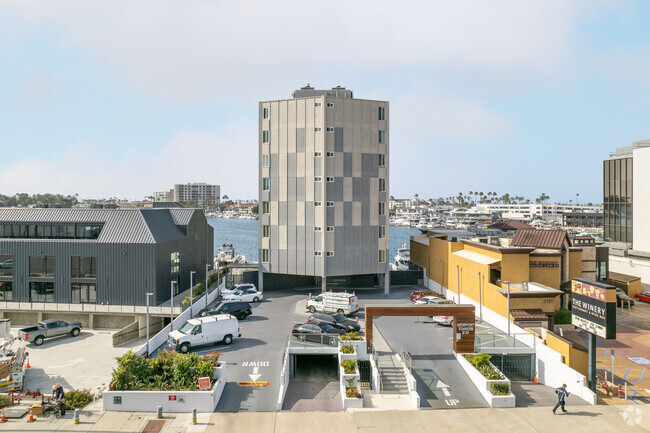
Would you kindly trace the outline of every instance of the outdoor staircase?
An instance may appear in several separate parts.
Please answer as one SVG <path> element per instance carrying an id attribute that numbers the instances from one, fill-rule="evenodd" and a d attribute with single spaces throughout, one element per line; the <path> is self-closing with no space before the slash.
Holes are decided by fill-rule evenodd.
<path id="1" fill-rule="evenodd" d="M 408 387 L 401 362 L 398 359 L 394 354 L 386 355 L 379 355 L 378 364 L 381 370 L 381 394 L 409 395 Z"/>

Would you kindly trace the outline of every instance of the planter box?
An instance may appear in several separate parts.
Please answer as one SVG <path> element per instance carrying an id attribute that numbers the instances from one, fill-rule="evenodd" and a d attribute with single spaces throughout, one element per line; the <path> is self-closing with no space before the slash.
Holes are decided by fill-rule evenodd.
<path id="1" fill-rule="evenodd" d="M 202 413 L 214 412 L 223 392 L 226 383 L 225 376 L 226 363 L 222 361 L 219 367 L 216 367 L 213 376 L 215 380 L 212 390 L 203 391 L 176 391 L 172 390 L 166 391 L 114 391 L 106 390 L 103 394 L 103 409 L 109 411 L 140 412 L 155 412 L 158 406 L 163 406 L 163 411 L 175 413 L 190 412 L 194 409 Z"/>
<path id="2" fill-rule="evenodd" d="M 345 396 L 346 389 L 346 385 L 345 387 L 342 383 L 340 387 L 340 392 L 342 400 L 344 410 L 354 408 L 363 408 L 363 398 L 349 398 Z"/>
<path id="3" fill-rule="evenodd" d="M 352 354 L 348 354 L 340 352 L 340 345 L 338 355 L 339 365 L 342 361 L 351 359 L 356 360 L 357 360 L 357 356 L 356 347 L 355 350 Z"/>
<path id="4" fill-rule="evenodd" d="M 346 374 L 344 371 L 343 367 L 339 366 L 340 372 L 340 380 L 342 385 L 347 386 L 347 379 L 354 378 L 354 382 L 355 386 L 358 386 L 360 381 L 360 374 L 358 369 L 358 365 L 357 367 L 354 374 Z"/>
<path id="5" fill-rule="evenodd" d="M 219 362 L 219 366 L 214 369 L 213 379 L 218 380 L 223 380 L 221 381 L 225 382 L 225 380 L 226 362 Z"/>
<path id="6" fill-rule="evenodd" d="M 495 380 L 489 380 L 482 375 L 462 354 L 456 354 L 456 357 L 462 367 L 468 375 L 478 390 L 489 405 L 494 408 L 511 408 L 515 407 L 515 396 L 511 393 L 507 395 L 494 395 L 491 391 L 491 383 L 507 383 L 511 389 L 511 383 L 509 379 Z"/>
<path id="7" fill-rule="evenodd" d="M 367 352 L 367 344 L 365 338 L 360 339 L 362 340 L 339 340 L 339 347 L 342 345 L 351 345 L 355 347 L 355 352 L 357 355 L 357 359 L 362 360 L 368 360 L 369 358 Z"/>

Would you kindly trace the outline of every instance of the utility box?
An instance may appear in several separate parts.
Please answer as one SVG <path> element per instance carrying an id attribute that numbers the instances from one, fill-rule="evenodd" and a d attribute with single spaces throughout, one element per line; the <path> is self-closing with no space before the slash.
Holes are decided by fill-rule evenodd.
<path id="1" fill-rule="evenodd" d="M 11 319 L 0 319 L 0 338 L 10 338 Z"/>

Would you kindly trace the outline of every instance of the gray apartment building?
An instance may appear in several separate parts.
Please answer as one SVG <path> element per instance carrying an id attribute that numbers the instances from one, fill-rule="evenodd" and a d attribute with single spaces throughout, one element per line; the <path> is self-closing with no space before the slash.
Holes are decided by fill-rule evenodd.
<path id="1" fill-rule="evenodd" d="M 211 264 L 213 253 L 213 229 L 208 223 L 202 210 L 193 209 L 56 209 L 1 208 L 0 213 L 0 300 L 7 309 L 23 309 L 34 303 L 125 305 L 144 305 L 146 301 L 145 293 L 153 292 L 152 306 L 170 299 L 172 280 L 176 281 L 176 292 L 187 290 L 190 285 L 190 271 L 196 271 L 201 276 L 205 275 L 206 263 Z"/>
<path id="2" fill-rule="evenodd" d="M 323 283 L 343 285 L 379 285 L 389 287 L 388 229 L 389 165 L 389 104 L 385 101 L 354 99 L 352 91 L 339 87 L 328 90 L 316 90 L 308 85 L 294 92 L 291 99 L 259 102 L 259 252 L 260 262 L 259 285 L 270 288 Z"/>
<path id="3" fill-rule="evenodd" d="M 188 204 L 195 207 L 206 208 L 218 206 L 220 202 L 220 185 L 216 185 L 198 182 L 196 183 L 179 184 L 175 184 L 172 189 L 161 191 L 153 192 L 154 201 L 163 202 L 176 202 Z"/>

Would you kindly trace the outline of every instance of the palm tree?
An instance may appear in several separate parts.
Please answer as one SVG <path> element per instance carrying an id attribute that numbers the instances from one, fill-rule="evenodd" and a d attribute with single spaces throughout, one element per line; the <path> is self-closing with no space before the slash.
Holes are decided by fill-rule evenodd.
<path id="1" fill-rule="evenodd" d="M 479 193 L 480 203 L 483 203 L 484 199 L 484 194 L 482 191 Z"/>

